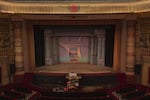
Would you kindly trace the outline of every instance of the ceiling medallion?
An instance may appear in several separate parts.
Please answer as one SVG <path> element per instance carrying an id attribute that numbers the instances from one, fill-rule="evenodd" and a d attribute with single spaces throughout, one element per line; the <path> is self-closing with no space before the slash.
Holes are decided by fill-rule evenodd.
<path id="1" fill-rule="evenodd" d="M 69 9 L 71 12 L 75 12 L 79 11 L 80 7 L 74 4 L 73 3 L 70 7 L 69 5 Z"/>

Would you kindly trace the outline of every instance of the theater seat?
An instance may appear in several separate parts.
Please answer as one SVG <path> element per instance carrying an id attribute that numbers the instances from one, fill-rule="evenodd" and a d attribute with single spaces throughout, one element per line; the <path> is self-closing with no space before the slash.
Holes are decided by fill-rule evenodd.
<path id="1" fill-rule="evenodd" d="M 16 91 L 21 92 L 27 94 L 33 93 L 31 92 L 33 91 L 29 89 L 22 86 L 15 86 L 13 89 Z"/>
<path id="2" fill-rule="evenodd" d="M 122 94 L 129 92 L 136 91 L 137 87 L 136 89 L 136 86 L 131 86 L 133 85 L 129 86 L 131 85 L 127 86 L 124 86 L 121 88 L 115 91 L 117 92 L 115 93 Z"/>
<path id="3" fill-rule="evenodd" d="M 10 97 L 6 96 L 0 95 L 0 100 L 16 100 L 18 99 L 14 99 Z"/>
<path id="4" fill-rule="evenodd" d="M 146 91 L 144 90 L 138 90 L 140 91 L 129 92 L 131 93 L 123 94 L 122 97 L 123 99 L 128 100 L 134 98 L 140 97 L 145 95 L 146 93 Z"/>
<path id="5" fill-rule="evenodd" d="M 21 99 L 25 98 L 25 95 L 14 91 L 8 90 L 4 90 L 3 93 L 4 91 L 4 95 L 12 98 L 16 98 Z"/>
<path id="6" fill-rule="evenodd" d="M 150 100 L 150 95 L 146 95 L 146 96 L 139 97 L 135 99 L 132 100 Z"/>

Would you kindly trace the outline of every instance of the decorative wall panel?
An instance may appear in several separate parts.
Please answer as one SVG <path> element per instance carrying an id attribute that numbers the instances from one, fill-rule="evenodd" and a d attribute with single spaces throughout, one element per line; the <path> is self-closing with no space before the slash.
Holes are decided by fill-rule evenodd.
<path id="1" fill-rule="evenodd" d="M 142 48 L 142 52 L 143 56 L 150 56 L 150 19 L 140 19 L 139 21 L 140 27 L 140 31 L 138 39 L 140 41 L 138 42 L 140 47 Z"/>

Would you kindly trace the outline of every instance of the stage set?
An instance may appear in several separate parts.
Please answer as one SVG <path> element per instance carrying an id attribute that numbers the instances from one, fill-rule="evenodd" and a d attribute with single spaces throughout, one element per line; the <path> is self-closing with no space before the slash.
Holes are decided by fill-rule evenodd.
<path id="1" fill-rule="evenodd" d="M 106 73 L 111 72 L 109 73 L 113 72 L 112 69 L 112 68 L 105 66 L 101 66 L 89 64 L 79 64 L 75 63 L 77 64 L 59 64 L 48 66 L 41 67 L 36 69 L 34 72 L 41 72 L 45 73 L 43 72 L 48 73 L 67 73 L 71 72 L 80 73 Z"/>
<path id="2" fill-rule="evenodd" d="M 35 50 L 35 66 L 36 64 L 38 70 L 40 71 L 53 72 L 53 71 L 58 72 L 77 72 L 81 73 L 87 72 L 91 72 L 95 73 L 96 72 L 111 71 L 111 70 L 113 66 L 114 46 L 114 32 L 115 27 L 112 25 L 104 26 L 79 26 L 76 25 L 72 26 L 34 26 L 34 40 Z"/>

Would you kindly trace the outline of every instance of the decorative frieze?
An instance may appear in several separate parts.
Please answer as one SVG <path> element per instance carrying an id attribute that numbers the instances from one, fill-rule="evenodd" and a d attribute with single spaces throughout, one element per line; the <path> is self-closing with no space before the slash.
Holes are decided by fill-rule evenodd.
<path id="1" fill-rule="evenodd" d="M 42 2 L 42 6 L 41 3 L 41 2 L 22 2 L 16 3 L 18 2 L 3 1 L 1 0 L 0 3 L 0 12 L 5 13 L 11 13 L 16 14 L 14 13 L 25 14 L 100 14 L 117 13 L 133 13 L 146 12 L 150 11 L 150 1 L 148 0 L 142 1 L 144 0 L 140 1 L 128 2 L 130 1 L 122 2 L 114 2 L 116 3 L 110 2 L 74 2 Z"/>

